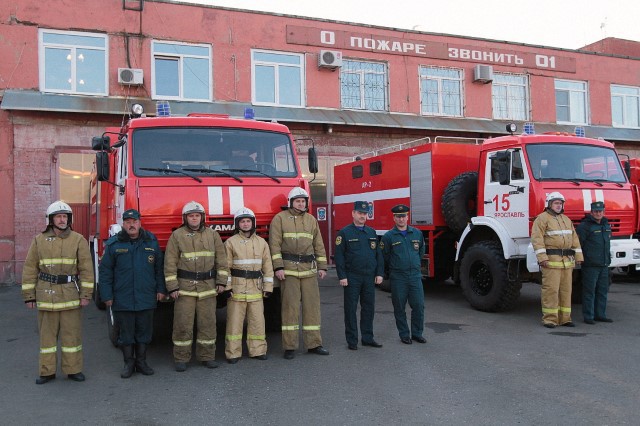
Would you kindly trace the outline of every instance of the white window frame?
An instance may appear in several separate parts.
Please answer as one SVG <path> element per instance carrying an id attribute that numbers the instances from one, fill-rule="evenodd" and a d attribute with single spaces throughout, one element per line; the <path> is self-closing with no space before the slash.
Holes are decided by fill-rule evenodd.
<path id="1" fill-rule="evenodd" d="M 109 92 L 109 37 L 105 34 L 85 32 L 55 30 L 42 28 L 38 30 L 38 48 L 39 70 L 39 87 L 41 92 L 78 94 L 100 96 L 107 96 Z M 89 92 L 78 90 L 78 85 L 76 82 L 77 71 L 76 58 L 76 49 L 81 49 L 101 51 L 104 53 L 104 92 Z M 47 48 L 71 49 L 72 53 L 67 57 L 71 62 L 71 73 L 70 77 L 71 89 L 46 88 L 46 70 L 45 53 Z M 91 37 L 104 40 L 104 47 L 89 46 L 80 44 L 74 45 L 68 44 L 44 43 L 44 34 L 58 34 L 70 36 Z"/>
<path id="2" fill-rule="evenodd" d="M 530 120 L 530 111 L 529 78 L 527 74 L 503 73 L 494 73 L 494 78 L 492 82 L 492 113 L 493 119 L 503 120 L 526 121 Z M 494 90 L 499 87 L 506 87 L 506 98 L 505 103 L 507 111 L 505 116 L 499 116 L 496 109 L 497 107 L 496 100 L 497 96 Z M 511 107 L 513 107 L 516 101 L 524 112 L 524 117 L 517 117 Z M 502 76 L 507 77 L 518 77 L 524 79 L 522 84 L 511 81 L 498 81 Z M 514 89 L 520 89 L 516 91 L 517 94 L 522 89 L 524 89 L 524 99 L 516 99 L 514 95 Z"/>
<path id="3" fill-rule="evenodd" d="M 556 121 L 558 124 L 581 125 L 588 125 L 589 119 L 589 95 L 588 97 L 589 89 L 587 81 L 556 79 L 555 79 L 554 82 L 554 100 L 556 108 Z M 563 121 L 558 119 L 558 112 L 557 93 L 560 91 L 569 93 L 569 105 L 567 105 L 569 109 L 569 121 Z M 576 101 L 572 101 L 572 97 L 576 97 L 576 94 L 582 94 L 584 99 L 584 121 L 571 121 L 571 110 L 577 106 L 573 105 Z M 581 90 L 573 88 L 558 88 L 558 83 L 583 84 L 583 89 Z"/>
<path id="4" fill-rule="evenodd" d="M 426 65 L 420 65 L 418 69 L 419 78 L 420 114 L 426 116 L 463 117 L 465 108 L 464 83 L 465 74 L 463 69 L 450 67 L 446 67 Z M 457 81 L 460 88 L 460 110 L 459 114 L 449 114 L 444 112 L 444 106 L 442 84 L 444 80 L 451 81 Z M 422 99 L 423 99 L 423 89 L 425 80 L 435 80 L 438 84 L 438 111 L 437 113 L 425 111 Z M 459 78 L 450 78 L 438 76 L 422 76 L 422 69 L 439 69 L 455 71 L 459 73 Z"/>
<path id="5" fill-rule="evenodd" d="M 340 100 L 342 109 L 362 110 L 371 111 L 389 111 L 389 90 L 388 65 L 383 62 L 370 61 L 351 59 L 343 59 L 343 64 L 340 70 Z M 382 109 L 374 109 L 367 107 L 365 93 L 366 86 L 365 81 L 365 77 L 367 74 L 372 75 L 382 75 L 384 80 L 383 85 L 383 105 Z M 346 74 L 356 74 L 360 76 L 359 92 L 360 94 L 360 104 L 358 107 L 350 106 L 345 106 L 343 102 L 343 76 Z M 370 70 L 361 69 L 355 70 L 347 70 L 347 63 L 368 64 L 382 65 L 383 69 L 382 73 Z"/>
<path id="6" fill-rule="evenodd" d="M 302 108 L 306 106 L 306 72 L 305 53 L 300 53 L 255 49 L 251 49 L 251 87 L 252 105 L 279 106 L 283 106 L 295 108 Z M 298 66 L 300 75 L 300 105 L 280 103 L 280 93 L 279 70 L 281 66 L 291 67 L 295 67 L 295 64 L 282 63 L 259 60 L 254 59 L 254 53 L 260 53 L 298 57 L 300 61 Z M 256 74 L 255 70 L 257 65 L 274 67 L 274 96 L 275 102 L 265 102 L 257 101 L 256 96 Z"/>
<path id="7" fill-rule="evenodd" d="M 636 116 L 637 125 L 631 125 L 628 118 L 630 114 L 628 110 L 628 102 L 634 98 L 637 105 L 637 110 L 636 114 L 640 115 L 640 87 L 615 84 L 611 84 L 610 89 L 611 93 L 612 127 L 625 128 L 640 128 L 640 116 Z M 622 117 L 621 123 L 616 123 L 614 119 L 613 104 L 613 97 L 620 97 L 622 100 Z M 632 94 L 620 92 L 616 92 L 616 89 L 632 89 L 636 90 L 637 94 Z"/>
<path id="8" fill-rule="evenodd" d="M 152 91 L 152 99 L 157 100 L 181 100 L 199 102 L 210 102 L 213 100 L 212 95 L 213 90 L 212 59 L 212 46 L 209 44 L 203 44 L 180 42 L 164 40 L 152 40 L 151 49 Z M 206 97 L 198 98 L 184 96 L 184 81 L 185 77 L 184 72 L 185 59 L 189 58 L 194 59 L 206 59 L 208 62 L 208 92 Z M 156 82 L 157 84 L 156 61 L 159 58 L 169 59 L 178 61 L 178 96 L 173 96 L 161 95 L 157 94 Z M 201 55 L 178 53 L 155 52 L 155 47 L 156 43 L 170 45 L 204 48 L 206 48 L 208 53 L 206 56 Z"/>

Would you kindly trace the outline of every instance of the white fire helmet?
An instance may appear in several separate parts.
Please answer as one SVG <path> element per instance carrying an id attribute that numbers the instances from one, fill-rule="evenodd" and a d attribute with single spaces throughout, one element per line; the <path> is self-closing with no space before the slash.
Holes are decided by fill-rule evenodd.
<path id="1" fill-rule="evenodd" d="M 242 207 L 236 211 L 234 215 L 234 219 L 235 233 L 240 232 L 239 221 L 244 218 L 250 218 L 252 222 L 252 226 L 250 231 L 251 233 L 255 232 L 256 226 L 256 220 L 254 212 L 250 208 Z"/>
<path id="2" fill-rule="evenodd" d="M 563 202 L 564 204 L 565 200 L 565 199 L 563 195 L 559 192 L 552 192 L 547 195 L 546 200 L 547 207 L 550 207 L 551 202 L 555 200 L 559 200 Z"/>
<path id="3" fill-rule="evenodd" d="M 292 203 L 294 199 L 299 198 L 304 198 L 306 201 L 305 212 L 307 208 L 308 210 L 309 202 L 309 195 L 306 190 L 303 189 L 303 188 L 297 187 L 291 190 L 288 195 L 288 207 L 292 209 Z"/>
<path id="4" fill-rule="evenodd" d="M 183 206 L 182 212 L 183 220 L 183 224 L 187 224 L 187 215 L 191 213 L 201 213 L 201 220 L 200 224 L 203 225 L 205 221 L 205 210 L 203 206 L 199 203 L 195 201 L 190 201 Z"/>
<path id="5" fill-rule="evenodd" d="M 59 214 L 66 213 L 68 218 L 67 224 L 68 228 L 72 223 L 72 210 L 68 204 L 62 201 L 56 201 L 50 205 L 47 209 L 46 214 L 47 226 L 53 225 L 52 219 L 54 215 Z"/>

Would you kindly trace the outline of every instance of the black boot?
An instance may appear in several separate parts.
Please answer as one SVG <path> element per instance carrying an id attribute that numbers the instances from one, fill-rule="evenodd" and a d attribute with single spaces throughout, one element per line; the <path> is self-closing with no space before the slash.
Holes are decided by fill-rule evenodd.
<path id="1" fill-rule="evenodd" d="M 147 344 L 137 343 L 136 346 L 136 357 L 135 364 L 136 370 L 144 375 L 153 375 L 154 371 L 146 362 L 146 352 Z"/>
<path id="2" fill-rule="evenodd" d="M 121 372 L 121 378 L 130 378 L 135 370 L 135 363 L 136 363 L 134 355 L 134 350 L 133 345 L 123 345 L 121 347 L 123 354 L 124 362 L 124 366 Z"/>

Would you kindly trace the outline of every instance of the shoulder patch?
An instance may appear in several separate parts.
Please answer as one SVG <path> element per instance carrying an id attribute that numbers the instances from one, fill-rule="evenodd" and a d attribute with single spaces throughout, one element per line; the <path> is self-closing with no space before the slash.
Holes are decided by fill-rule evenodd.
<path id="1" fill-rule="evenodd" d="M 337 236 L 335 242 L 336 246 L 340 245 L 342 241 L 342 237 L 341 236 Z"/>
<path id="2" fill-rule="evenodd" d="M 380 249 L 384 249 L 384 242 L 381 240 L 379 243 L 379 245 Z"/>

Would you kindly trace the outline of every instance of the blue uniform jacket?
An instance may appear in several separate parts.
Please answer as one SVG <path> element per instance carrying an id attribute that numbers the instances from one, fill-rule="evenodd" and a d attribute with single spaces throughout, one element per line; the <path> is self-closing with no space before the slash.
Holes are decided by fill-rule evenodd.
<path id="1" fill-rule="evenodd" d="M 384 261 L 390 272 L 397 276 L 400 274 L 407 276 L 421 276 L 421 260 L 425 253 L 425 247 L 424 238 L 422 232 L 414 227 L 408 226 L 406 237 L 395 227 L 384 234 L 381 242 Z"/>
<path id="2" fill-rule="evenodd" d="M 603 217 L 599 225 L 590 214 L 583 218 L 581 222 L 576 229 L 576 233 L 578 234 L 584 258 L 583 266 L 588 267 L 602 267 L 610 265 L 611 261 L 610 247 L 611 233 L 611 227 L 606 217 Z"/>
<path id="3" fill-rule="evenodd" d="M 102 301 L 113 300 L 112 310 L 117 311 L 138 311 L 156 308 L 156 293 L 166 293 L 163 269 L 163 256 L 155 236 L 150 232 L 140 229 L 140 237 L 133 242 L 124 230 L 107 240 L 104 254 L 99 266 L 99 288 Z"/>
<path id="4" fill-rule="evenodd" d="M 336 252 L 334 258 L 338 279 L 346 279 L 349 275 L 374 276 L 383 276 L 384 272 L 384 263 L 377 235 L 373 228 L 366 226 L 361 230 L 352 223 L 339 231 L 336 240 Z"/>

